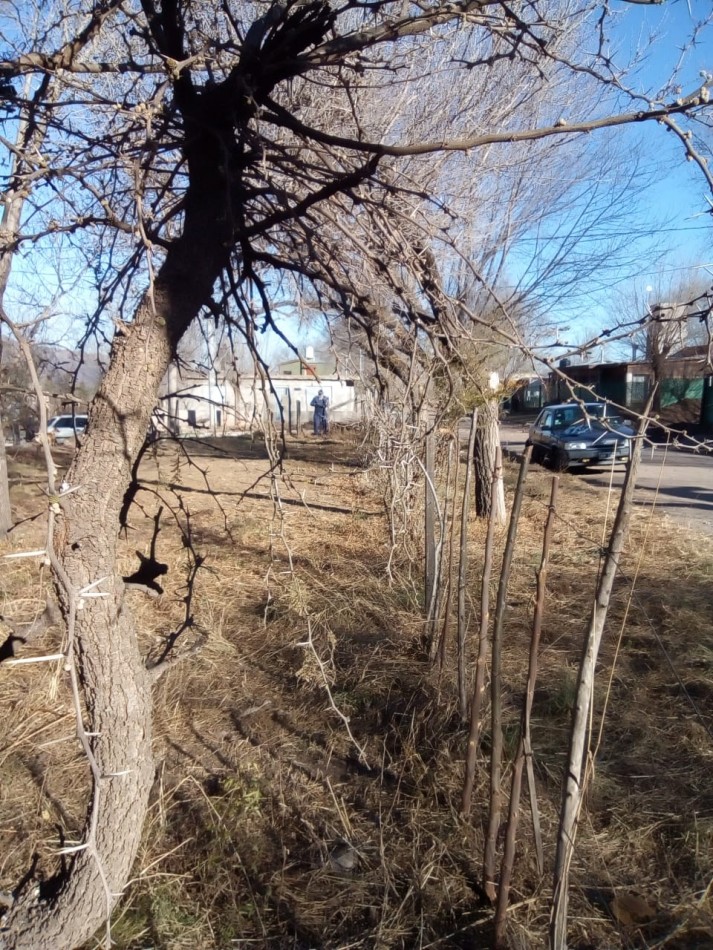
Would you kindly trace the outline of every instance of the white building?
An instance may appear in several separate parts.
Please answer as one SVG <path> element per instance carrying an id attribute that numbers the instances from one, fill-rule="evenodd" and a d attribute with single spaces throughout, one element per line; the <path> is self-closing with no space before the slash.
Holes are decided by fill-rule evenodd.
<path id="1" fill-rule="evenodd" d="M 282 406 L 285 422 L 294 426 L 312 423 L 313 413 L 310 403 L 321 389 L 329 400 L 328 419 L 336 423 L 352 423 L 361 421 L 363 417 L 363 392 L 354 379 L 339 375 L 336 359 L 332 353 L 315 354 L 313 347 L 307 346 L 303 357 L 296 356 L 277 365 L 271 373 L 271 379 L 277 398 L 272 397 L 271 404 L 274 414 L 279 418 L 278 402 Z"/>
<path id="2" fill-rule="evenodd" d="M 353 379 L 342 379 L 337 376 L 334 362 L 307 362 L 313 355 L 308 347 L 304 360 L 297 359 L 278 365 L 268 380 L 215 370 L 187 369 L 172 363 L 160 389 L 156 421 L 157 430 L 185 436 L 218 436 L 263 429 L 270 418 L 278 428 L 283 418 L 285 426 L 292 431 L 312 425 L 313 411 L 310 404 L 321 388 L 329 400 L 328 418 L 333 423 L 354 423 L 362 420 L 364 398 L 361 390 Z"/>
<path id="3" fill-rule="evenodd" d="M 187 369 L 172 362 L 159 390 L 159 406 L 155 415 L 158 432 L 167 431 L 179 435 L 198 435 L 211 436 L 224 435 L 240 428 L 236 387 L 222 372 L 211 370 Z"/>
<path id="4" fill-rule="evenodd" d="M 343 380 L 332 378 L 323 378 L 318 381 L 313 377 L 300 377 L 274 374 L 271 378 L 276 395 L 271 397 L 269 403 L 275 421 L 279 423 L 281 405 L 286 425 L 291 423 L 294 429 L 299 425 L 312 424 L 313 410 L 310 405 L 313 398 L 317 396 L 320 389 L 329 400 L 328 419 L 335 423 L 352 423 L 361 421 L 363 400 L 353 380 Z"/>

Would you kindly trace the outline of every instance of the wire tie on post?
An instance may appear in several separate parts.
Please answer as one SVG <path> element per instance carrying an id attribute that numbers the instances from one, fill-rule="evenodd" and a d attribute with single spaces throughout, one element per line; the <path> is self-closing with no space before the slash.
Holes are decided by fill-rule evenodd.
<path id="1" fill-rule="evenodd" d="M 34 663 L 49 662 L 66 659 L 65 654 L 61 653 L 46 655 L 37 657 L 15 658 L 7 659 L 5 662 L 6 665 L 11 666 Z"/>
<path id="2" fill-rule="evenodd" d="M 96 587 L 102 583 L 106 580 L 109 579 L 110 575 L 106 575 L 86 586 L 78 591 L 78 596 L 81 597 L 86 595 Z M 108 596 L 108 594 L 96 594 L 92 596 Z"/>
<path id="3" fill-rule="evenodd" d="M 77 592 L 77 605 L 76 609 L 79 611 L 84 609 L 84 598 L 97 598 L 110 596 L 109 592 L 99 592 L 92 590 L 104 581 L 109 579 L 109 575 L 106 575 L 86 586 Z"/>
<path id="4" fill-rule="evenodd" d="M 72 846 L 68 846 L 60 849 L 57 853 L 59 855 L 64 855 L 76 853 L 85 850 L 90 846 L 87 842 L 81 844 Z"/>

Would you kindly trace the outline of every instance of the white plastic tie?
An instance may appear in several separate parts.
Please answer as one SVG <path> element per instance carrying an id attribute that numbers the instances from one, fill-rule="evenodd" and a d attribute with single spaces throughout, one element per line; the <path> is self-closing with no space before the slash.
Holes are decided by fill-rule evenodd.
<path id="1" fill-rule="evenodd" d="M 110 576 L 106 575 L 86 586 L 78 591 L 78 597 L 89 596 L 109 596 L 108 593 L 98 593 L 90 594 L 89 592 L 98 586 L 106 580 L 108 580 Z"/>
<path id="2" fill-rule="evenodd" d="M 36 657 L 15 658 L 6 660 L 5 662 L 7 666 L 12 666 L 35 663 L 50 662 L 67 659 L 63 653 L 57 653 L 59 654 L 54 654 Z"/>

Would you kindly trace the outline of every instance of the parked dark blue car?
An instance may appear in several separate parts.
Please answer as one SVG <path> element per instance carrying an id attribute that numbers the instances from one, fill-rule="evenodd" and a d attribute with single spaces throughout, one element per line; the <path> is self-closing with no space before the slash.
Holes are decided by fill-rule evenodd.
<path id="1" fill-rule="evenodd" d="M 612 413 L 612 407 L 603 403 L 586 403 L 573 402 L 545 407 L 530 428 L 527 443 L 532 446 L 532 460 L 536 462 L 546 462 L 559 471 L 565 471 L 572 466 L 594 465 L 628 461 L 631 449 L 631 441 L 636 432 L 621 417 Z"/>

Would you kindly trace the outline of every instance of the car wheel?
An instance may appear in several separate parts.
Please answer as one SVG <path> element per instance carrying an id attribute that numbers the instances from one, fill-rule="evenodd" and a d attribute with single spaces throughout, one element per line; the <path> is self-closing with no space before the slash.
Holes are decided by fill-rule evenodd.
<path id="1" fill-rule="evenodd" d="M 531 461 L 534 463 L 542 464 L 545 458 L 546 453 L 542 446 L 535 445 L 530 442 L 531 448 Z"/>
<path id="2" fill-rule="evenodd" d="M 568 454 L 563 449 L 554 449 L 552 453 L 551 460 L 552 466 L 555 471 L 564 473 L 568 471 L 570 463 Z"/>

